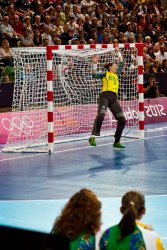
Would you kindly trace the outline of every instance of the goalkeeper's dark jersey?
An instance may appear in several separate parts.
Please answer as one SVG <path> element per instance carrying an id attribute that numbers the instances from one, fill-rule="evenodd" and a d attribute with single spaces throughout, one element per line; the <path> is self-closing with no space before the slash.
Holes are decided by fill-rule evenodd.
<path id="1" fill-rule="evenodd" d="M 123 68 L 124 64 L 124 62 L 120 62 L 118 65 L 117 73 L 111 73 L 107 71 L 108 72 L 102 73 L 93 74 L 93 77 L 96 78 L 102 79 L 102 92 L 109 91 L 116 93 L 118 95 L 119 84 L 119 80 L 118 77 L 120 74 Z"/>

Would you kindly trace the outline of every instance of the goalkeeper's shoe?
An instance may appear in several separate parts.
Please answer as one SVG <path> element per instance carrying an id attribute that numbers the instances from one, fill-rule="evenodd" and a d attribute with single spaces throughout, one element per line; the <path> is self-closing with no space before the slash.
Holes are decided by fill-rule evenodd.
<path id="1" fill-rule="evenodd" d="M 90 137 L 89 140 L 90 145 L 93 146 L 97 146 L 96 142 L 95 137 Z"/>
<path id="2" fill-rule="evenodd" d="M 120 149 L 125 149 L 126 147 L 122 144 L 119 142 L 113 144 L 113 148 Z"/>

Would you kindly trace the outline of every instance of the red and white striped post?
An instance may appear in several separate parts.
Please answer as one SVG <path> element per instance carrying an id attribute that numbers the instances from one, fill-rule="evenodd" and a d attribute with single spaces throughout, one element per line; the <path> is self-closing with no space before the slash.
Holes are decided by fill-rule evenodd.
<path id="1" fill-rule="evenodd" d="M 143 64 L 143 44 L 136 44 L 136 46 L 138 49 L 138 54 L 137 58 L 138 64 L 138 78 L 139 94 L 139 127 L 140 139 L 143 139 L 144 137 L 144 94 L 143 77 L 143 73 L 144 69 Z"/>
<path id="2" fill-rule="evenodd" d="M 144 95 L 143 78 L 143 73 L 144 69 L 143 64 L 143 45 L 142 43 L 138 43 L 134 44 L 135 43 L 132 43 L 128 44 L 120 44 L 119 47 L 122 48 L 131 48 L 136 47 L 138 52 L 137 54 L 138 72 L 138 82 L 137 82 L 139 89 L 139 102 L 138 111 L 139 129 L 139 137 L 140 139 L 144 139 Z"/>
<path id="3" fill-rule="evenodd" d="M 47 118 L 48 124 L 48 149 L 49 153 L 51 153 L 53 152 L 54 138 L 54 131 L 53 114 L 53 91 L 52 74 L 52 47 L 47 46 L 47 52 L 46 56 L 47 58 L 47 95 L 48 109 L 47 114 L 48 114 Z"/>

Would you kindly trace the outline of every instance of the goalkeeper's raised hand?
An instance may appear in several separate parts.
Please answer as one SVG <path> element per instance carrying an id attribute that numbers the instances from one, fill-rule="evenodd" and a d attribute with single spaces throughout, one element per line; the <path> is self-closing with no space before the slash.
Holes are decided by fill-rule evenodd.
<path id="1" fill-rule="evenodd" d="M 92 59 L 93 63 L 93 64 L 97 64 L 98 63 L 98 59 L 99 59 L 97 55 L 94 55 Z"/>
<path id="2" fill-rule="evenodd" d="M 93 68 L 92 73 L 95 74 L 96 74 L 98 61 L 98 56 L 96 55 L 94 55 L 92 59 L 93 64 Z"/>
<path id="3" fill-rule="evenodd" d="M 123 58 L 121 53 L 119 49 L 119 46 L 117 45 L 116 44 L 115 49 L 116 53 L 120 62 L 123 62 Z"/>

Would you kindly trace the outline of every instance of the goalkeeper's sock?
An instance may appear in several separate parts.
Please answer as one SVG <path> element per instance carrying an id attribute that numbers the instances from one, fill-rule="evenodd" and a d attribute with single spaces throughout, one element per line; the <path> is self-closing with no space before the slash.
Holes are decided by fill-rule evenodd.
<path id="1" fill-rule="evenodd" d="M 93 146 L 97 146 L 96 142 L 95 137 L 90 137 L 89 140 L 90 145 Z"/>
<path id="2" fill-rule="evenodd" d="M 126 147 L 122 144 L 120 142 L 116 142 L 113 144 L 113 148 L 121 149 L 125 149 Z"/>

